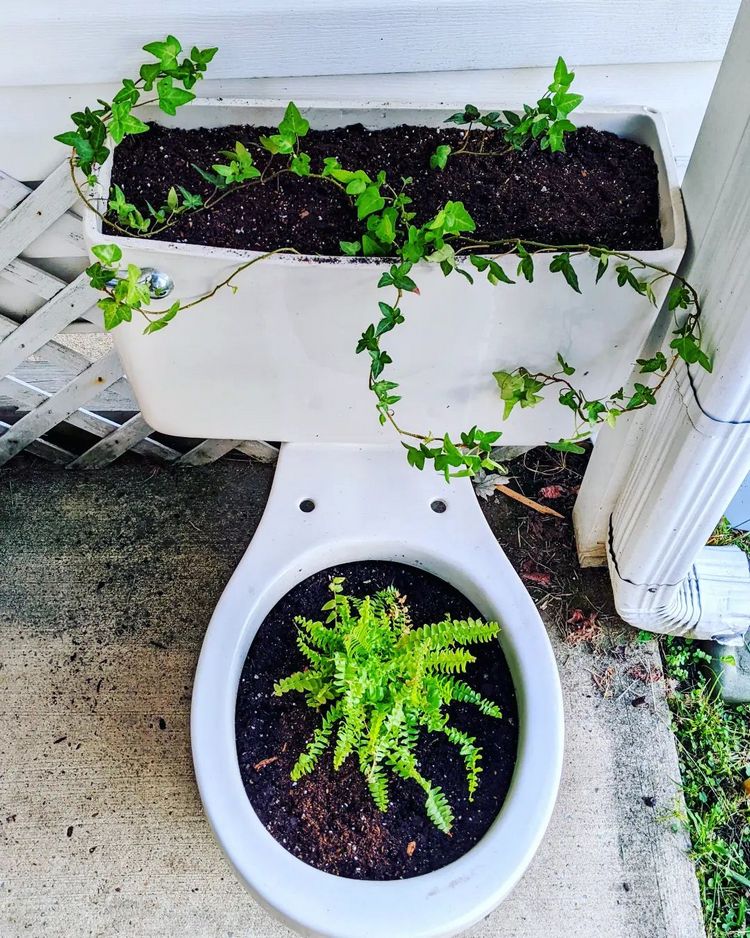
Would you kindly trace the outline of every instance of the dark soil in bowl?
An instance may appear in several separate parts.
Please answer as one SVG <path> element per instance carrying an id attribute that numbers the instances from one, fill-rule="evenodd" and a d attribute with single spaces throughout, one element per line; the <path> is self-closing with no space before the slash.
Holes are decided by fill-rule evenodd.
<path id="1" fill-rule="evenodd" d="M 585 126 L 566 136 L 566 153 L 543 152 L 537 143 L 499 157 L 453 156 L 443 172 L 430 169 L 428 160 L 439 143 L 458 149 L 464 132 L 452 126 L 433 128 L 406 126 L 370 131 L 358 124 L 336 129 L 310 132 L 304 139 L 304 150 L 311 155 L 313 171 L 321 171 L 325 156 L 337 156 L 345 169 L 363 168 L 373 177 L 383 169 L 389 182 L 399 188 L 402 177 L 413 177 L 409 190 L 418 224 L 430 219 L 447 200 L 462 201 L 477 224 L 476 241 L 515 237 L 553 244 L 594 243 L 624 250 L 661 249 L 657 165 L 649 147 Z M 363 228 L 348 197 L 327 182 L 285 174 L 264 185 L 253 185 L 226 196 L 215 209 L 185 216 L 157 238 L 164 240 L 263 251 L 291 245 L 305 254 L 341 255 L 339 240 L 358 240 Z M 170 186 L 179 184 L 206 197 L 214 190 L 194 169 L 192 163 L 208 170 L 213 163 L 226 161 L 219 153 L 239 140 L 249 148 L 259 168 L 269 165 L 269 172 L 287 165 L 283 157 L 271 157 L 258 144 L 258 136 L 274 130 L 247 126 L 186 130 L 168 129 L 152 123 L 150 132 L 128 137 L 116 148 L 112 179 L 137 206 L 163 204 Z M 490 133 L 485 149 L 504 148 L 501 140 Z M 473 150 L 479 147 L 479 132 L 472 132 L 468 145 Z"/>
<path id="2" fill-rule="evenodd" d="M 289 772 L 320 719 L 319 713 L 307 706 L 301 694 L 291 693 L 280 698 L 272 696 L 273 682 L 306 665 L 295 644 L 295 614 L 319 619 L 321 607 L 330 597 L 328 586 L 332 575 L 346 576 L 346 591 L 361 597 L 393 584 L 406 597 L 415 626 L 442 620 L 447 613 L 456 618 L 481 617 L 471 603 L 447 583 L 417 568 L 389 562 L 358 562 L 334 567 L 314 575 L 298 584 L 273 608 L 258 631 L 245 662 L 238 691 L 235 725 L 240 772 L 252 806 L 270 833 L 292 854 L 318 869 L 349 878 L 379 880 L 406 878 L 430 872 L 459 858 L 483 837 L 503 804 L 510 785 L 517 753 L 518 723 L 515 695 L 509 669 L 498 643 L 471 646 L 478 661 L 467 669 L 466 680 L 472 687 L 501 706 L 503 719 L 483 716 L 476 707 L 454 703 L 450 709 L 451 723 L 474 736 L 483 750 L 483 770 L 473 803 L 468 802 L 464 766 L 457 748 L 440 735 L 423 732 L 418 755 L 422 774 L 441 786 L 453 808 L 456 820 L 450 837 L 434 827 L 425 814 L 423 793 L 416 784 L 392 777 L 390 809 L 384 814 L 376 808 L 354 758 L 350 757 L 338 772 L 333 769 L 331 751 L 327 751 L 312 774 L 293 784 Z"/>

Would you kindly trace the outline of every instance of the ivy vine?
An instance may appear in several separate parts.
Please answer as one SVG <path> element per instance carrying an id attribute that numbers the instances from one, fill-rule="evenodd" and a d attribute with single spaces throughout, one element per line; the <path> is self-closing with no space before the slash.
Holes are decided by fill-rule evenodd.
<path id="1" fill-rule="evenodd" d="M 380 424 L 390 424 L 401 437 L 409 464 L 421 470 L 429 463 L 448 479 L 500 468 L 492 454 L 502 432 L 472 427 L 455 438 L 403 428 L 398 422 L 399 384 L 391 376 L 392 360 L 383 339 L 406 320 L 400 305 L 405 294 L 419 294 L 414 270 L 422 263 L 437 265 L 446 277 L 457 273 L 472 283 L 478 274 L 494 286 L 512 285 L 520 278 L 532 283 L 538 262 L 549 254 L 549 270 L 560 275 L 574 292 L 582 292 L 572 258 L 587 255 L 597 260 L 596 283 L 612 268 L 618 286 L 633 290 L 657 307 L 655 285 L 665 279 L 671 280 L 667 303 L 674 320 L 669 356 L 661 352 L 637 362 L 642 380 L 592 400 L 574 383 L 575 367 L 558 355 L 558 369 L 536 373 L 523 366 L 493 373 L 506 420 L 515 408 L 533 407 L 543 399 L 546 388 L 557 388 L 559 404 L 573 412 L 574 428 L 570 437 L 547 444 L 562 452 L 582 452 L 581 442 L 602 422 L 614 426 L 620 415 L 650 406 L 679 359 L 710 371 L 713 364 L 702 345 L 699 295 L 693 286 L 674 272 L 627 252 L 590 244 L 553 245 L 514 237 L 482 242 L 473 237 L 477 225 L 461 201 L 447 201 L 431 219 L 417 225 L 409 193 L 410 177 L 393 186 L 382 171 L 373 177 L 361 169 L 344 167 L 336 157 L 327 157 L 316 167 L 303 145 L 311 125 L 291 101 L 275 133 L 259 138 L 260 157 L 239 142 L 210 167 L 193 167 L 214 189 L 204 198 L 179 185 L 170 188 L 164 205 L 135 206 L 118 185 L 111 188 L 105 212 L 94 205 L 75 175 L 81 171 L 88 186 L 97 183 L 96 168 L 110 156 L 109 144 L 150 129 L 133 111 L 154 102 L 168 115 L 195 97 L 192 90 L 218 49 L 193 50 L 182 58 L 182 44 L 172 35 L 163 40 L 143 47 L 156 61 L 142 65 L 137 79 L 124 79 L 113 100 L 71 115 L 75 128 L 54 138 L 73 148 L 69 164 L 80 195 L 108 228 L 121 234 L 152 237 L 170 228 L 182 215 L 211 209 L 237 188 L 266 184 L 284 174 L 320 179 L 339 190 L 355 211 L 362 230 L 358 240 L 340 242 L 343 255 L 389 258 L 389 270 L 381 275 L 377 287 L 390 290 L 390 302 L 378 301 L 378 315 L 360 336 L 355 352 L 369 358 L 368 380 Z M 550 86 L 534 106 L 525 105 L 521 114 L 509 111 L 482 113 L 471 104 L 446 120 L 468 127 L 457 150 L 441 144 L 429 160 L 433 169 L 441 171 L 450 159 L 469 154 L 493 158 L 511 149 L 537 146 L 557 153 L 565 150 L 564 136 L 576 129 L 568 117 L 584 98 L 570 90 L 574 75 L 560 57 Z M 257 255 L 200 298 L 154 310 L 148 288 L 137 265 L 124 264 L 121 247 L 111 243 L 93 246 L 94 263 L 86 269 L 92 286 L 105 294 L 99 302 L 106 330 L 132 320 L 134 312 L 144 317 L 146 334 L 165 328 L 179 313 L 207 300 L 223 288 L 236 289 L 235 278 L 249 267 L 279 253 L 298 253 L 292 245 Z M 470 149 L 473 127 L 481 128 L 478 149 Z M 500 261 L 513 259 L 516 281 Z M 503 150 L 492 149 L 499 138 Z"/>

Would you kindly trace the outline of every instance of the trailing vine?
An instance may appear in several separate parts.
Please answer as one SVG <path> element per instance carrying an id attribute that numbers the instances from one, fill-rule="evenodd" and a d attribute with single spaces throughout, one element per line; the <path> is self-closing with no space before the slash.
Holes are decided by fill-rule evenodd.
<path id="1" fill-rule="evenodd" d="M 655 404 L 657 394 L 679 359 L 711 371 L 711 361 L 701 344 L 700 303 L 696 289 L 683 278 L 632 253 L 590 244 L 552 245 L 518 237 L 479 242 L 473 236 L 476 224 L 461 201 L 448 201 L 428 221 L 417 225 L 409 193 L 410 177 L 393 186 L 382 171 L 373 177 L 361 169 L 343 167 L 337 157 L 326 157 L 317 168 L 303 148 L 310 124 L 291 101 L 275 133 L 260 137 L 255 155 L 239 141 L 209 168 L 193 167 L 214 189 L 206 198 L 192 193 L 182 185 L 172 186 L 163 205 L 136 207 L 119 186 L 113 186 L 103 211 L 93 203 L 75 176 L 82 171 L 87 186 L 97 185 L 96 168 L 110 156 L 109 144 L 149 129 L 132 111 L 154 102 L 168 115 L 195 97 L 192 90 L 218 49 L 193 50 L 184 58 L 180 42 L 172 36 L 143 46 L 157 61 L 142 65 L 137 79 L 124 79 L 113 100 L 71 115 L 76 128 L 54 138 L 72 147 L 71 171 L 80 195 L 108 228 L 120 234 L 153 237 L 172 227 L 182 215 L 214 208 L 223 198 L 243 187 L 266 184 L 284 174 L 318 179 L 335 188 L 355 211 L 362 230 L 358 240 L 339 242 L 343 255 L 391 259 L 389 270 L 381 275 L 377 287 L 390 290 L 390 302 L 378 301 L 379 316 L 361 334 L 355 352 L 369 357 L 368 382 L 380 424 L 390 424 L 402 439 L 410 465 L 422 470 L 429 463 L 447 479 L 500 468 L 492 454 L 502 432 L 472 427 L 455 438 L 401 427 L 396 416 L 400 385 L 389 376 L 392 359 L 382 339 L 406 321 L 401 306 L 405 294 L 419 294 L 414 270 L 421 263 L 437 265 L 446 277 L 457 273 L 472 283 L 481 274 L 494 286 L 514 284 L 520 278 L 532 283 L 540 256 L 550 255 L 549 271 L 560 274 L 573 291 L 582 292 L 572 258 L 586 255 L 597 261 L 596 284 L 612 267 L 618 286 L 633 290 L 657 307 L 656 284 L 665 279 L 673 281 L 666 300 L 674 321 L 669 356 L 660 351 L 650 358 L 636 360 L 644 379 L 592 400 L 572 380 L 577 370 L 558 354 L 559 369 L 537 373 L 523 366 L 493 373 L 506 420 L 515 408 L 536 406 L 547 388 L 557 388 L 559 403 L 573 412 L 572 435 L 547 444 L 561 451 L 582 452 L 581 442 L 602 422 L 613 426 L 621 415 Z M 559 58 L 551 84 L 534 106 L 524 105 L 522 115 L 511 111 L 481 113 L 473 104 L 446 120 L 467 127 L 458 149 L 440 144 L 429 161 L 433 169 L 441 172 L 449 159 L 471 154 L 490 158 L 535 145 L 553 152 L 565 151 L 565 135 L 576 129 L 568 117 L 584 98 L 569 90 L 575 76 Z M 163 330 L 180 312 L 196 306 L 225 288 L 237 290 L 234 280 L 243 270 L 278 253 L 298 253 L 292 245 L 256 255 L 207 293 L 187 303 L 176 302 L 165 309 L 154 309 L 141 269 L 131 263 L 121 267 L 122 249 L 112 243 L 93 246 L 94 262 L 87 270 L 92 286 L 106 295 L 99 301 L 107 330 L 132 320 L 135 311 L 146 320 L 145 333 Z M 481 128 L 478 150 L 469 148 L 474 126 Z M 516 281 L 509 275 L 501 261 L 514 263 Z"/>

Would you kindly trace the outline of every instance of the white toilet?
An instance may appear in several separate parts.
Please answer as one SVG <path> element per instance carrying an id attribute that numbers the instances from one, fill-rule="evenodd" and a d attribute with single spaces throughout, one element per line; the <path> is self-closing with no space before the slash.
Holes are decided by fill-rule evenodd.
<path id="1" fill-rule="evenodd" d="M 211 295 L 205 303 L 184 310 L 163 330 L 147 336 L 136 318 L 113 331 L 115 343 L 147 424 L 163 433 L 200 438 L 285 440 L 263 520 L 215 610 L 203 644 L 193 692 L 192 747 L 200 795 L 218 840 L 242 880 L 264 906 L 302 935 L 324 938 L 439 938 L 458 934 L 492 911 L 522 875 L 546 830 L 558 790 L 563 750 L 563 708 L 558 674 L 547 634 L 531 599 L 487 525 L 468 478 L 447 482 L 435 471 L 410 469 L 394 428 L 379 425 L 367 379 L 368 362 L 353 349 L 386 295 L 376 285 L 391 263 L 385 259 L 323 258 L 278 254 L 257 264 L 258 253 L 197 245 L 115 237 L 102 233 L 98 216 L 87 211 L 83 230 L 89 245 L 110 242 L 120 245 L 126 262 L 160 271 L 175 287 L 169 302 Z M 485 836 L 461 858 L 438 870 L 402 881 L 353 880 L 325 873 L 297 859 L 267 832 L 248 800 L 241 777 L 235 737 L 235 707 L 241 671 L 254 636 L 272 607 L 298 582 L 333 565 L 377 559 L 421 567 L 455 587 L 488 619 L 501 623 L 501 643 L 514 682 L 520 722 L 517 761 L 507 799 Z M 420 292 L 400 299 L 406 322 L 385 343 L 395 359 L 385 376 L 399 381 L 398 423 L 412 431 L 457 434 L 477 423 L 486 429 L 503 427 L 503 445 L 532 445 L 570 434 L 570 420 L 554 395 L 504 422 L 492 370 L 522 363 L 544 369 L 570 348 L 572 335 L 583 390 L 593 398 L 626 381 L 656 315 L 637 293 L 620 290 L 612 276 L 580 295 L 541 264 L 532 283 L 519 282 L 510 294 L 479 277 L 473 287 L 459 276 L 445 277 L 435 264 L 416 269 Z M 673 163 L 660 117 L 642 109 L 610 109 L 586 115 L 586 123 L 625 134 L 653 146 L 659 167 L 665 248 L 648 256 L 666 267 L 677 266 L 684 250 L 684 228 Z M 343 109 L 323 105 L 305 110 L 315 127 L 339 126 L 357 120 L 374 127 L 411 123 L 439 126 L 445 108 L 382 108 L 364 104 Z M 247 122 L 268 127 L 284 112 L 275 104 L 222 99 L 197 101 L 180 111 L 179 123 L 195 127 Z M 591 257 L 576 257 L 579 275 L 593 283 L 596 262 Z M 232 275 L 244 264 L 231 289 L 213 289 Z M 109 162 L 101 175 L 103 192 L 108 184 Z"/>
<path id="2" fill-rule="evenodd" d="M 193 757 L 202 801 L 215 835 L 240 878 L 267 909 L 302 935 L 330 938 L 433 938 L 456 935 L 491 912 L 520 878 L 539 844 L 549 820 L 558 790 L 563 748 L 563 715 L 559 678 L 547 634 L 531 598 L 490 531 L 467 478 L 445 483 L 441 475 L 408 467 L 401 445 L 283 444 L 269 501 L 258 529 L 217 605 L 204 641 L 194 684 L 191 725 Z M 240 774 L 235 739 L 235 705 L 241 672 L 250 644 L 268 612 L 297 582 L 332 565 L 361 560 L 387 560 L 420 567 L 452 584 L 478 608 L 485 618 L 501 622 L 501 644 L 513 677 L 519 712 L 519 749 L 511 787 L 500 813 L 483 839 L 460 859 L 434 872 L 398 882 L 344 879 L 313 868 L 292 855 L 268 833 L 250 805 Z"/>

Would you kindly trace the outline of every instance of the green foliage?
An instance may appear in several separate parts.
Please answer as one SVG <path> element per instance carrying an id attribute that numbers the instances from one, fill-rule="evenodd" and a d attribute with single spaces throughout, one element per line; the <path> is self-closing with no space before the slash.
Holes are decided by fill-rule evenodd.
<path id="1" fill-rule="evenodd" d="M 711 656 L 692 640 L 667 636 L 660 640 L 666 673 L 675 686 L 669 698 L 673 726 L 677 741 L 686 811 L 677 816 L 689 832 L 701 896 L 707 938 L 726 938 L 750 934 L 750 804 L 744 786 L 750 777 L 750 707 L 729 707 L 721 699 L 712 674 L 708 669 Z"/>
<path id="2" fill-rule="evenodd" d="M 700 308 L 697 294 L 693 287 L 680 278 L 668 293 L 668 305 L 673 314 L 680 310 L 688 311 L 684 321 L 675 320 L 674 339 L 669 343 L 675 354 L 669 360 L 662 350 L 647 358 L 636 359 L 641 375 L 655 374 L 659 380 L 653 386 L 635 380 L 628 399 L 622 387 L 602 398 L 590 400 L 582 389 L 575 387 L 569 379 L 577 371 L 558 354 L 560 369 L 551 373 L 533 373 L 521 366 L 511 371 L 499 371 L 494 374 L 504 406 L 504 419 L 508 418 L 517 404 L 525 407 L 534 406 L 544 398 L 538 391 L 552 385 L 560 385 L 558 403 L 572 411 L 576 419 L 575 430 L 570 438 L 548 443 L 551 448 L 561 452 L 584 453 L 580 442 L 586 439 L 597 424 L 605 423 L 613 427 L 621 415 L 656 403 L 658 391 L 678 359 L 711 370 L 712 362 L 701 345 Z M 656 306 L 655 285 L 661 280 L 675 275 L 661 267 L 651 265 L 625 252 L 610 251 L 604 248 L 582 245 L 573 250 L 556 251 L 555 246 L 516 242 L 506 238 L 505 242 L 519 257 L 518 274 L 532 282 L 534 274 L 533 257 L 528 248 L 554 253 L 549 268 L 552 273 L 560 272 L 573 291 L 581 292 L 578 276 L 572 263 L 571 256 L 587 254 L 598 261 L 595 280 L 597 284 L 608 272 L 610 259 L 615 258 L 614 270 L 618 286 L 632 289 Z"/>
<path id="3" fill-rule="evenodd" d="M 289 102 L 286 109 L 285 114 L 278 126 L 278 133 L 270 136 L 264 136 L 260 138 L 260 143 L 272 154 L 292 154 L 297 152 L 300 138 L 306 136 L 309 130 L 309 122 L 303 118 L 294 102 Z"/>
<path id="4" fill-rule="evenodd" d="M 494 372 L 493 376 L 498 386 L 501 399 L 504 403 L 503 419 L 508 419 L 514 407 L 518 404 L 523 408 L 532 407 L 544 399 L 537 392 L 544 387 L 544 383 L 531 374 L 524 368 L 520 368 L 511 373 L 502 370 Z"/>
<path id="5" fill-rule="evenodd" d="M 203 197 L 191 193 L 181 185 L 170 189 L 165 202 L 157 210 L 150 202 L 146 203 L 148 213 L 146 217 L 135 205 L 127 200 L 122 189 L 116 183 L 112 188 L 108 204 L 109 212 L 116 217 L 118 226 L 139 234 L 158 233 L 171 225 L 174 219 L 186 211 L 192 211 L 203 206 Z"/>
<path id="6" fill-rule="evenodd" d="M 91 247 L 91 252 L 98 259 L 85 270 L 94 288 L 105 292 L 106 296 L 97 302 L 97 306 L 102 310 L 105 329 L 110 330 L 123 322 L 131 322 L 134 312 L 141 312 L 149 320 L 144 332 L 149 333 L 163 329 L 181 308 L 177 301 L 167 310 L 154 314 L 155 318 L 150 318 L 145 309 L 151 304 L 150 292 L 139 267 L 130 263 L 121 269 L 122 250 L 115 244 L 104 244 Z"/>
<path id="7" fill-rule="evenodd" d="M 462 112 L 456 113 L 447 118 L 447 122 L 468 126 L 469 130 L 476 124 L 488 130 L 498 131 L 508 150 L 520 150 L 534 141 L 538 142 L 541 149 L 556 152 L 565 152 L 565 135 L 576 129 L 568 116 L 583 102 L 583 96 L 570 91 L 575 75 L 569 71 L 564 60 L 559 56 L 554 71 L 553 80 L 546 91 L 533 106 L 525 103 L 521 114 L 506 110 L 502 112 L 494 111 L 483 114 L 473 105 L 467 104 Z M 469 151 L 466 146 L 454 151 L 444 145 L 438 147 L 430 161 L 431 168 L 444 169 L 449 156 L 463 153 L 499 155 L 495 152 L 486 152 L 483 141 L 479 151 Z"/>
<path id="8" fill-rule="evenodd" d="M 359 239 L 340 242 L 345 256 L 390 257 L 389 270 L 381 275 L 377 286 L 395 291 L 389 302 L 378 301 L 379 316 L 362 332 L 355 350 L 369 358 L 368 380 L 380 424 L 390 423 L 402 437 L 409 463 L 420 470 L 429 464 L 448 479 L 501 468 L 493 459 L 492 448 L 501 431 L 472 428 L 455 439 L 447 434 L 418 433 L 400 428 L 393 409 L 400 401 L 399 386 L 385 370 L 394 362 L 381 341 L 406 321 L 402 300 L 405 295 L 420 296 L 413 269 L 420 263 L 437 265 L 445 276 L 456 273 L 473 283 L 472 268 L 494 286 L 515 284 L 500 261 L 509 254 L 516 260 L 516 277 L 533 284 L 538 254 L 550 253 L 549 272 L 561 274 L 572 291 L 582 292 L 574 258 L 587 254 L 597 261 L 595 283 L 613 269 L 616 282 L 657 305 L 655 285 L 665 277 L 675 278 L 667 299 L 675 324 L 670 340 L 671 358 L 662 351 L 637 361 L 641 375 L 655 375 L 655 385 L 636 380 L 627 398 L 623 387 L 600 399 L 590 399 L 569 380 L 576 370 L 558 356 L 560 370 L 535 373 L 524 367 L 494 372 L 505 420 L 517 405 L 528 409 L 543 400 L 542 389 L 559 384 L 559 403 L 575 416 L 572 436 L 548 444 L 561 452 L 583 452 L 580 442 L 602 421 L 613 427 L 621 414 L 655 404 L 657 392 L 678 360 L 710 370 L 713 364 L 702 344 L 699 300 L 695 289 L 683 279 L 629 253 L 593 245 L 556 246 L 511 237 L 488 243 L 475 241 L 476 224 L 462 201 L 448 201 L 427 222 L 416 224 L 406 177 L 397 188 L 381 173 L 343 167 L 337 157 L 326 157 L 318 167 L 300 147 L 311 127 L 294 102 L 289 102 L 275 133 L 260 138 L 263 166 L 240 140 L 208 169 L 193 167 L 215 189 L 205 198 L 179 185 L 171 187 L 163 205 L 136 207 L 118 186 L 112 186 L 105 223 L 121 232 L 150 238 L 171 226 L 184 213 L 213 209 L 233 188 L 264 184 L 284 173 L 323 180 L 340 190 L 356 212 L 362 230 Z M 157 61 L 142 65 L 138 79 L 124 79 L 111 104 L 100 101 L 98 110 L 86 109 L 71 116 L 77 129 L 57 137 L 75 149 L 70 163 L 88 173 L 108 156 L 107 132 L 114 142 L 149 128 L 131 112 L 142 105 L 141 94 L 155 90 L 161 108 L 169 114 L 194 96 L 191 90 L 218 50 L 193 48 L 181 61 L 182 46 L 174 36 L 144 46 Z M 572 128 L 567 116 L 580 102 L 582 96 L 569 92 L 574 76 L 560 57 L 550 86 L 534 107 L 526 106 L 523 115 L 493 111 L 483 114 L 471 104 L 447 120 L 500 133 L 510 147 L 518 148 L 533 140 L 554 151 L 564 150 L 563 136 Z M 182 307 L 177 303 L 159 312 L 149 309 L 150 297 L 136 265 L 119 266 L 119 258 L 102 258 L 100 245 L 92 251 L 97 259 L 88 269 L 91 286 L 106 293 L 100 303 L 108 329 L 131 320 L 134 310 L 145 316 L 147 333 L 163 329 Z M 439 144 L 430 161 L 433 168 L 444 169 L 450 156 L 469 151 Z M 186 304 L 192 307 L 230 283 L 243 266 L 203 296 Z M 495 258 L 484 252 L 494 246 L 502 252 Z"/>
<path id="9" fill-rule="evenodd" d="M 438 146 L 430 158 L 430 168 L 443 170 L 446 166 L 452 150 L 451 146 L 443 144 Z"/>
<path id="10" fill-rule="evenodd" d="M 325 751 L 332 747 L 334 768 L 338 771 L 348 758 L 355 757 L 377 807 L 385 813 L 389 805 L 389 772 L 417 784 L 426 795 L 425 808 L 430 820 L 442 831 L 449 834 L 454 821 L 453 811 L 441 789 L 421 774 L 416 754 L 423 732 L 443 734 L 457 747 L 466 769 L 469 800 L 474 798 L 481 771 L 481 751 L 474 738 L 450 725 L 448 708 L 453 700 L 473 704 L 486 716 L 500 718 L 498 706 L 475 691 L 460 677 L 476 659 L 466 646 L 496 640 L 500 626 L 475 620 L 450 620 L 415 628 L 411 622 L 405 599 L 392 587 L 361 599 L 345 595 L 343 577 L 331 581 L 332 598 L 323 606 L 325 622 L 296 618 L 298 647 L 308 666 L 278 681 L 273 689 L 276 696 L 291 692 L 303 693 L 308 706 L 322 710 L 321 722 L 294 765 L 291 776 L 295 781 L 312 772 Z"/>
<path id="11" fill-rule="evenodd" d="M 233 184 L 238 184 L 261 176 L 261 172 L 254 164 L 252 156 L 244 145 L 240 141 L 236 141 L 234 150 L 221 151 L 222 155 L 228 158 L 229 162 L 222 164 L 213 164 L 212 168 L 217 177 L 214 181 L 218 188 L 223 188 Z"/>
<path id="12" fill-rule="evenodd" d="M 103 164 L 110 152 L 106 144 L 108 134 L 114 144 L 119 144 L 126 135 L 144 133 L 149 126 L 132 113 L 134 109 L 143 105 L 142 95 L 156 87 L 158 105 L 166 114 L 175 115 L 177 107 L 196 97 L 190 90 L 203 75 L 217 48 L 201 50 L 195 48 L 180 63 L 181 43 L 171 34 L 163 41 L 148 43 L 143 49 L 156 58 L 157 62 L 141 65 L 139 79 L 123 79 L 122 86 L 114 96 L 111 103 L 100 100 L 96 109 L 87 108 L 71 115 L 75 128 L 57 135 L 54 139 L 73 148 L 75 163 L 92 182 L 95 166 Z"/>
<path id="13" fill-rule="evenodd" d="M 504 134 L 505 140 L 515 149 L 520 149 L 531 140 L 538 140 L 541 149 L 548 149 L 554 152 L 565 152 L 564 135 L 575 130 L 575 126 L 569 119 L 569 114 L 578 107 L 583 100 L 583 95 L 569 92 L 575 76 L 573 72 L 569 72 L 563 58 L 559 57 L 555 67 L 553 80 L 545 93 L 534 106 L 524 105 L 523 115 L 513 117 L 506 113 L 511 126 Z"/>

